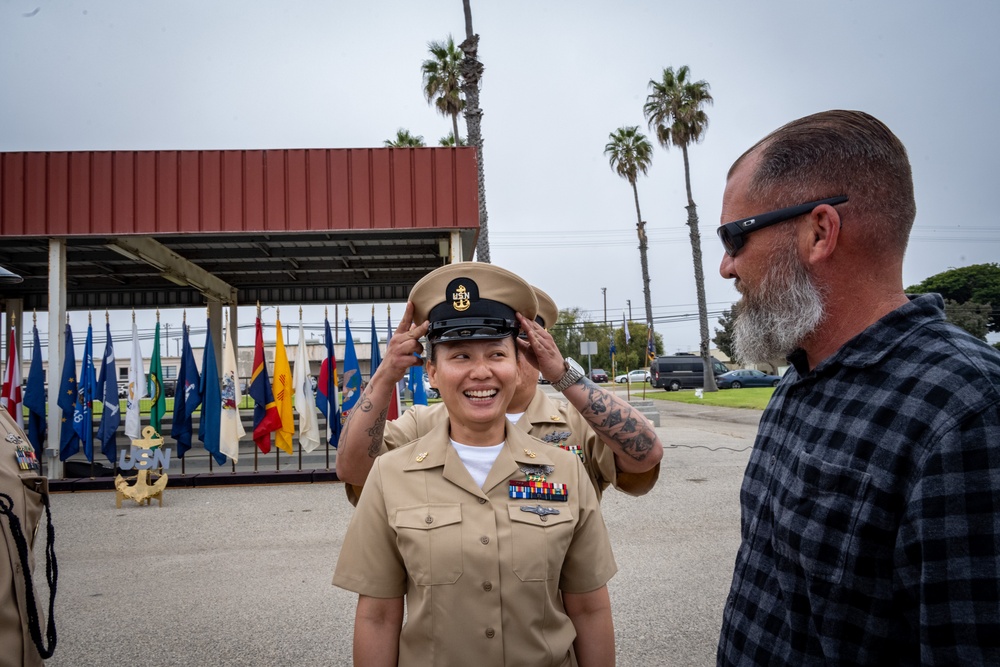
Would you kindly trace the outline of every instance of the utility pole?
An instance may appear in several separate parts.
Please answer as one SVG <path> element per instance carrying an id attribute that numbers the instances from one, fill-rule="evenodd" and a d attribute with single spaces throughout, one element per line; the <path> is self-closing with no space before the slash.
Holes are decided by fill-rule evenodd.
<path id="1" fill-rule="evenodd" d="M 601 287 L 602 292 L 604 304 L 604 326 L 607 327 L 607 313 L 606 299 L 606 295 L 607 287 Z"/>
<path id="2" fill-rule="evenodd" d="M 631 304 L 630 299 L 627 300 L 627 304 L 629 315 L 629 321 L 631 321 L 632 317 Z"/>

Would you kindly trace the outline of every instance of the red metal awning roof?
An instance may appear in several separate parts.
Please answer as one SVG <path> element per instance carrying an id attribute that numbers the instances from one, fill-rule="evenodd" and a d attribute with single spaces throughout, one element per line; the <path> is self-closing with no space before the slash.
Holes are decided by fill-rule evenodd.
<path id="1" fill-rule="evenodd" d="M 443 262 L 442 245 L 457 231 L 462 239 L 462 259 L 471 259 L 478 230 L 478 190 L 474 148 L 284 149 L 278 150 L 0 153 L 0 264 L 25 277 L 24 283 L 4 289 L 4 296 L 25 298 L 25 308 L 43 308 L 47 295 L 48 237 L 67 238 L 67 298 L 69 307 L 139 307 L 199 304 L 204 301 L 194 289 L 180 288 L 163 278 L 163 271 L 108 249 L 119 239 L 145 236 L 238 289 L 238 302 L 292 303 L 403 300 L 414 281 Z M 169 287 L 172 297 L 155 294 Z"/>

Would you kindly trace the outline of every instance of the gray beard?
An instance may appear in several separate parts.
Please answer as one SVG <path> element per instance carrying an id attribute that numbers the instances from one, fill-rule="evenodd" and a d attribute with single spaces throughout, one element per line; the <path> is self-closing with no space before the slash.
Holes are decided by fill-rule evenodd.
<path id="1" fill-rule="evenodd" d="M 813 283 L 805 269 L 795 256 L 793 249 L 783 248 L 774 253 L 775 261 L 758 286 L 750 287 L 738 282 L 737 288 L 744 296 L 738 304 L 738 314 L 733 328 L 734 348 L 737 358 L 741 364 L 769 363 L 786 357 L 800 346 L 807 336 L 814 332 L 825 316 L 823 294 Z"/>

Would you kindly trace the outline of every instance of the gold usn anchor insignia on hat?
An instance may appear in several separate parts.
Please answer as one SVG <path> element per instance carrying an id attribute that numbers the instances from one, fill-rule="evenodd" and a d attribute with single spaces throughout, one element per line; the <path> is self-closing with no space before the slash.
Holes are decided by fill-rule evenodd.
<path id="1" fill-rule="evenodd" d="M 464 285 L 459 285 L 456 289 L 452 296 L 453 302 L 453 308 L 457 311 L 465 311 L 471 306 L 471 302 L 469 298 L 469 293 Z"/>

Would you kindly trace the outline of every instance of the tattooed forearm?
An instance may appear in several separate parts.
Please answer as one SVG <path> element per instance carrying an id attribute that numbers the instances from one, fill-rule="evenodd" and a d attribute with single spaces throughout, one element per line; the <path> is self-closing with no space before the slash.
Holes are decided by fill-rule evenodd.
<path id="1" fill-rule="evenodd" d="M 386 422 L 388 407 L 381 411 L 372 427 L 368 430 L 368 434 L 371 439 L 368 450 L 369 456 L 374 459 L 378 456 L 382 445 L 384 429 Z"/>
<path id="2" fill-rule="evenodd" d="M 585 382 L 587 390 L 587 403 L 580 411 L 597 434 L 614 448 L 617 453 L 639 461 L 643 461 L 658 441 L 649 422 L 628 403 L 594 384 Z"/>

